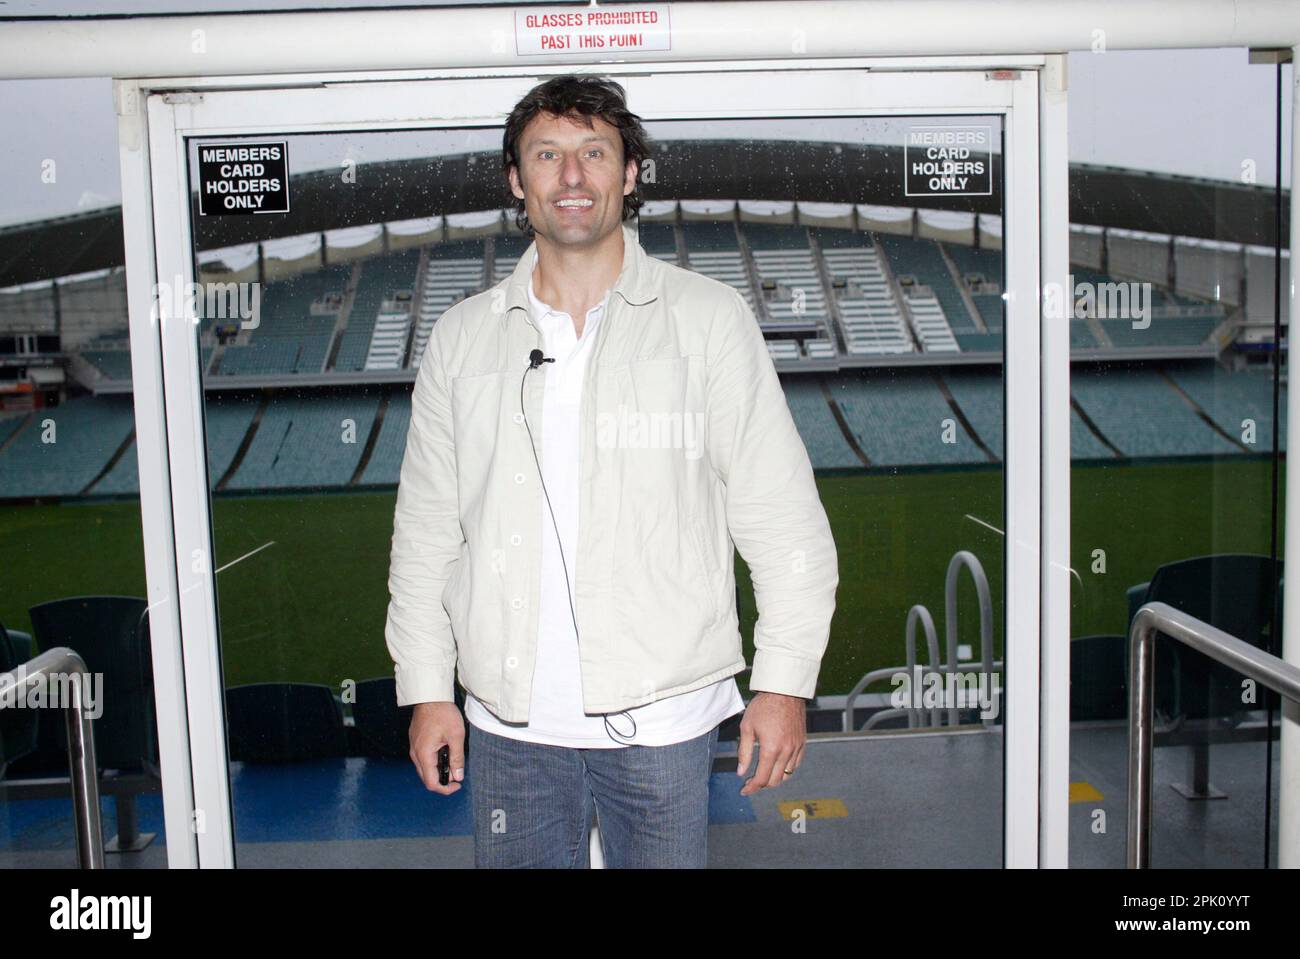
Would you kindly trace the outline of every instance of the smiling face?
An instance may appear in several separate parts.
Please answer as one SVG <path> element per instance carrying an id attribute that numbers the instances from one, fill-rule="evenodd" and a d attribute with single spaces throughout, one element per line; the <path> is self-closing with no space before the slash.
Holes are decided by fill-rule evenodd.
<path id="1" fill-rule="evenodd" d="M 509 177 L 513 194 L 524 200 L 527 217 L 538 237 L 562 246 L 585 246 L 596 243 L 622 224 L 623 197 L 635 189 L 636 164 L 634 160 L 623 161 L 622 142 L 617 128 L 598 117 L 591 117 L 590 127 L 580 118 L 538 113 L 525 128 L 519 140 L 520 166 L 510 170 Z"/>

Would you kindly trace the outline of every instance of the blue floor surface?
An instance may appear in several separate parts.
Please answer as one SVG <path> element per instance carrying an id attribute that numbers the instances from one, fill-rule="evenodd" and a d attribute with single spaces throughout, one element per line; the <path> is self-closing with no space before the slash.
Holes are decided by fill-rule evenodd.
<path id="1" fill-rule="evenodd" d="M 469 786 L 448 797 L 426 791 L 409 760 L 348 758 L 281 765 L 231 764 L 231 774 L 237 843 L 418 838 L 473 835 Z M 72 809 L 70 799 L 0 801 L 0 850 L 73 849 Z M 743 782 L 730 771 L 711 775 L 709 813 L 712 825 L 755 822 L 755 814 L 749 798 L 738 795 Z M 165 842 L 161 794 L 147 794 L 136 797 L 140 831 L 157 833 L 156 843 Z M 104 836 L 111 837 L 117 832 L 114 800 L 101 797 Z"/>

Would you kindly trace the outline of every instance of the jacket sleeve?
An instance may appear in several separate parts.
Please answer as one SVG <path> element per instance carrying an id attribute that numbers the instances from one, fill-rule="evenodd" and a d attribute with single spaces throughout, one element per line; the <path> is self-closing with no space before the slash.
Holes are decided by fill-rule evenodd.
<path id="1" fill-rule="evenodd" d="M 761 330 L 749 306 L 733 289 L 727 304 L 715 316 L 707 344 L 708 386 L 706 441 L 711 463 L 726 487 L 726 515 L 731 536 L 751 572 L 758 612 L 754 635 L 755 652 L 749 688 L 812 699 L 829 634 L 838 583 L 838 559 L 831 529 L 817 490 L 808 453 L 797 430 Z"/>
<path id="2" fill-rule="evenodd" d="M 397 702 L 400 707 L 422 702 L 454 701 L 456 648 L 447 613 L 442 604 L 442 593 L 464 540 L 459 514 L 453 426 L 445 364 L 447 322 L 445 313 L 434 325 L 415 380 L 410 419 L 396 500 L 388 585 L 390 595 L 384 639 L 395 665 Z"/>

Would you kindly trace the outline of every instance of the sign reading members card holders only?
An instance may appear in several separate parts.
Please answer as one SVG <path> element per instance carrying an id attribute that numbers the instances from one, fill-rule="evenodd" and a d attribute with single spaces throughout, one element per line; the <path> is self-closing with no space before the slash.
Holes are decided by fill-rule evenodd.
<path id="1" fill-rule="evenodd" d="M 967 196 L 992 194 L 992 128 L 987 126 L 914 126 L 908 128 L 904 148 L 904 183 L 906 196 Z"/>
<path id="2" fill-rule="evenodd" d="M 228 215 L 244 215 L 289 212 L 289 200 L 287 166 L 287 141 L 253 142 L 242 141 L 234 143 L 206 143 L 198 146 L 200 213 L 205 216 Z"/>

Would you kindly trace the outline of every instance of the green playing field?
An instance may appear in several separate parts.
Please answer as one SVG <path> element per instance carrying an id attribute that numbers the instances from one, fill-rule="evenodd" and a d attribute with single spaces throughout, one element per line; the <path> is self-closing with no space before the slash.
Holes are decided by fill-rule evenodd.
<path id="1" fill-rule="evenodd" d="M 395 493 L 386 492 L 217 497 L 214 504 L 222 652 L 227 685 L 288 680 L 332 684 L 392 674 L 383 636 L 387 598 L 386 579 Z M 1004 518 L 1002 470 L 984 469 L 826 475 L 818 481 L 838 545 L 840 570 L 837 611 L 819 682 L 820 694 L 846 693 L 865 671 L 904 662 L 904 627 L 909 607 L 920 602 L 930 609 L 942 643 L 944 574 L 951 555 L 962 548 L 977 555 L 988 575 L 994 598 L 995 655 L 1002 655 Z M 1072 470 L 1072 636 L 1124 632 L 1127 618 L 1125 591 L 1167 561 L 1214 552 L 1269 552 L 1270 473 L 1267 459 L 1242 460 L 1077 466 Z M 0 539 L 6 570 L 0 620 L 9 628 L 31 632 L 27 607 L 47 600 L 81 594 L 145 595 L 139 503 L 89 502 L 57 506 L 11 507 L 0 514 Z M 978 613 L 970 578 L 962 575 L 958 612 L 958 639 L 979 653 Z M 756 613 L 747 573 L 738 562 L 742 626 L 748 658 Z"/>

